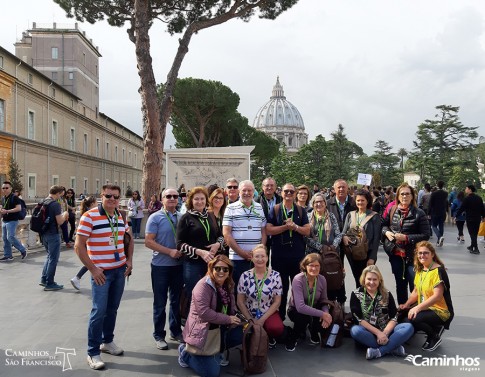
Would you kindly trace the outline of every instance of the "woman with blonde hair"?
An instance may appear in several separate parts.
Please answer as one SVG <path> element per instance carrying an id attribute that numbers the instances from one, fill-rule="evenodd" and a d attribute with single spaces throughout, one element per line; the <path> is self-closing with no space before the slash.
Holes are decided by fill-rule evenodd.
<path id="1" fill-rule="evenodd" d="M 449 279 L 443 262 L 439 258 L 434 247 L 430 242 L 422 241 L 417 244 L 414 259 L 414 263 L 416 274 L 414 282 L 414 289 L 409 298 L 404 304 L 400 305 L 401 310 L 409 309 L 408 318 L 415 328 L 425 332 L 427 336 L 427 340 L 423 345 L 422 349 L 426 351 L 434 351 L 442 342 L 441 336 L 443 329 L 448 329 L 454 315 L 453 305 L 451 300 Z M 411 306 L 416 303 L 416 306 Z"/>
<path id="2" fill-rule="evenodd" d="M 361 287 L 352 292 L 351 297 L 350 306 L 355 325 L 351 329 L 351 335 L 354 340 L 368 347 L 366 354 L 367 360 L 378 358 L 390 353 L 396 356 L 406 356 L 403 344 L 413 335 L 414 331 L 413 326 L 408 323 L 398 324 L 397 319 L 397 308 L 392 294 L 385 288 L 383 278 L 381 273 L 377 266 L 373 265 L 369 265 L 363 271 L 360 278 Z"/>

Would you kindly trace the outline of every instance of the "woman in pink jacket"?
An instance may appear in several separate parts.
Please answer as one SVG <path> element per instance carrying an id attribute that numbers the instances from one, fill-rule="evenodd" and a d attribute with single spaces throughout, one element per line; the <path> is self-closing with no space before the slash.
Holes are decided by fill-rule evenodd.
<path id="1" fill-rule="evenodd" d="M 192 292 L 192 297 L 189 315 L 183 331 L 183 337 L 186 344 L 179 345 L 179 365 L 185 368 L 190 367 L 200 376 L 208 377 L 219 376 L 222 358 L 220 352 L 207 356 L 195 354 L 193 349 L 200 350 L 204 349 L 210 330 L 220 328 L 221 338 L 219 350 L 225 351 L 242 343 L 242 329 L 239 325 L 241 321 L 235 314 L 234 282 L 232 278 L 233 270 L 232 262 L 224 255 L 217 255 L 209 262 L 207 275 L 198 281 Z"/>

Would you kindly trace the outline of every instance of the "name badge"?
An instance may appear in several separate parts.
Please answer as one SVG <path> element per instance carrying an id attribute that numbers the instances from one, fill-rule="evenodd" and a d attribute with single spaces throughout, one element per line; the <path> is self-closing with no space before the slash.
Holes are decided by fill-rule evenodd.
<path id="1" fill-rule="evenodd" d="M 111 246 L 115 245 L 115 241 L 113 236 L 112 235 L 109 239 L 109 246 Z"/>
<path id="2" fill-rule="evenodd" d="M 252 230 L 252 226 L 250 224 L 248 227 L 248 230 Z"/>
<path id="3" fill-rule="evenodd" d="M 262 316 L 262 314 L 260 310 L 261 309 L 257 309 L 256 314 L 256 319 L 260 319 Z"/>
<path id="4" fill-rule="evenodd" d="M 372 325 L 376 325 L 377 321 L 377 316 L 373 315 L 371 315 L 370 318 L 369 323 Z"/>

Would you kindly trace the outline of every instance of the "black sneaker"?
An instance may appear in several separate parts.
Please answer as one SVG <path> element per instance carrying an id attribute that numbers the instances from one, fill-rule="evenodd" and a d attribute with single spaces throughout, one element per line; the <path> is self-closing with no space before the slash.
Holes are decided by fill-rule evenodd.
<path id="1" fill-rule="evenodd" d="M 45 286 L 44 291 L 55 291 L 63 289 L 65 287 L 62 285 L 60 285 L 55 282 L 53 283 Z"/>
<path id="2" fill-rule="evenodd" d="M 6 262 L 14 260 L 13 256 L 8 257 L 4 256 L 5 257 L 0 258 L 0 262 Z"/>
<path id="3" fill-rule="evenodd" d="M 480 254 L 480 252 L 478 248 L 479 247 L 476 247 L 469 251 L 471 254 L 475 254 L 476 255 Z"/>
<path id="4" fill-rule="evenodd" d="M 41 280 L 42 281 L 38 284 L 41 286 L 46 287 L 46 285 L 47 285 L 45 281 Z"/>
<path id="5" fill-rule="evenodd" d="M 295 351 L 297 343 L 297 342 L 293 340 L 289 340 L 288 342 L 287 340 L 285 347 L 286 351 L 291 352 Z"/>
<path id="6" fill-rule="evenodd" d="M 467 250 L 471 251 L 473 248 L 473 246 L 469 245 L 471 246 L 467 246 Z"/>
<path id="7" fill-rule="evenodd" d="M 21 259 L 24 260 L 27 256 L 27 251 L 23 251 L 25 252 L 21 253 Z"/>
<path id="8" fill-rule="evenodd" d="M 320 337 L 318 332 L 313 332 L 315 333 L 311 333 L 310 342 L 313 346 L 314 345 L 320 344 Z"/>
<path id="9" fill-rule="evenodd" d="M 442 341 L 441 337 L 437 335 L 438 336 L 428 339 L 425 343 L 422 348 L 423 350 L 428 351 L 430 352 L 435 350 L 441 343 Z"/>
<path id="10" fill-rule="evenodd" d="M 269 337 L 269 348 L 272 349 L 276 348 L 276 346 L 277 342 L 276 342 L 275 338 L 271 337 Z"/>

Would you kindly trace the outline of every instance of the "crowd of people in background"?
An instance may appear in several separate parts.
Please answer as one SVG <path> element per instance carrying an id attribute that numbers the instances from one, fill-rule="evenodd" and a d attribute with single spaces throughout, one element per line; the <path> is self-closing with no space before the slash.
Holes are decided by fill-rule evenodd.
<path id="1" fill-rule="evenodd" d="M 448 329 L 454 314 L 450 291 L 450 282 L 443 262 L 436 253 L 444 243 L 444 225 L 447 217 L 457 226 L 457 243 L 465 243 L 464 228 L 466 223 L 470 239 L 469 252 L 480 255 L 477 238 L 480 223 L 485 220 L 485 207 L 473 184 L 459 192 L 454 186 L 448 194 L 443 181 L 438 181 L 435 188 L 427 184 L 418 192 L 405 182 L 398 187 L 350 187 L 344 179 L 338 179 L 330 189 L 286 183 L 279 187 L 273 178 L 267 177 L 262 183 L 259 196 L 252 181 L 229 178 L 223 186 L 165 188 L 161 194 L 152 194 L 145 201 L 136 190 L 126 204 L 126 211 L 121 211 L 119 186 L 104 185 L 100 203 L 94 195 L 82 198 L 79 224 L 76 229 L 76 196 L 74 190 L 54 185 L 45 201 L 51 222 L 42 239 L 47 255 L 40 281 L 46 292 L 64 289 L 54 280 L 61 242 L 68 248 L 74 246 L 83 266 L 70 283 L 79 291 L 82 276 L 90 270 L 93 304 L 88 327 L 88 364 L 93 370 L 105 367 L 99 353 L 123 354 L 123 350 L 113 342 L 116 317 L 124 287 L 124 278 L 131 273 L 134 239 L 143 238 L 141 223 L 146 211 L 145 246 L 152 250 L 151 279 L 153 294 L 153 336 L 157 349 L 168 350 L 166 305 L 169 301 L 168 326 L 169 341 L 179 342 L 179 364 L 205 376 L 218 376 L 221 366 L 227 365 L 229 348 L 242 344 L 241 325 L 251 320 L 268 333 L 270 349 L 282 342 L 288 352 L 293 352 L 309 330 L 310 344 L 320 344 L 326 331 L 334 324 L 329 301 L 345 305 L 348 297 L 344 279 L 346 271 L 351 270 L 356 286 L 350 289 L 350 306 L 353 322 L 350 334 L 359 343 L 367 347 L 366 358 L 373 359 L 388 355 L 405 356 L 404 343 L 418 330 L 427 334 L 422 350 L 433 351 L 441 344 L 443 330 Z M 13 260 L 11 248 L 16 247 L 24 260 L 27 255 L 26 248 L 14 237 L 21 205 L 9 182 L 3 182 L 1 208 L 4 249 L 3 263 Z M 381 272 L 377 267 L 378 249 L 382 244 L 396 282 L 395 296 L 385 288 Z M 331 279 L 327 274 L 329 259 L 338 267 Z M 216 351 L 209 351 L 216 328 L 218 332 Z M 434 233 L 436 244 L 429 242 Z"/>

